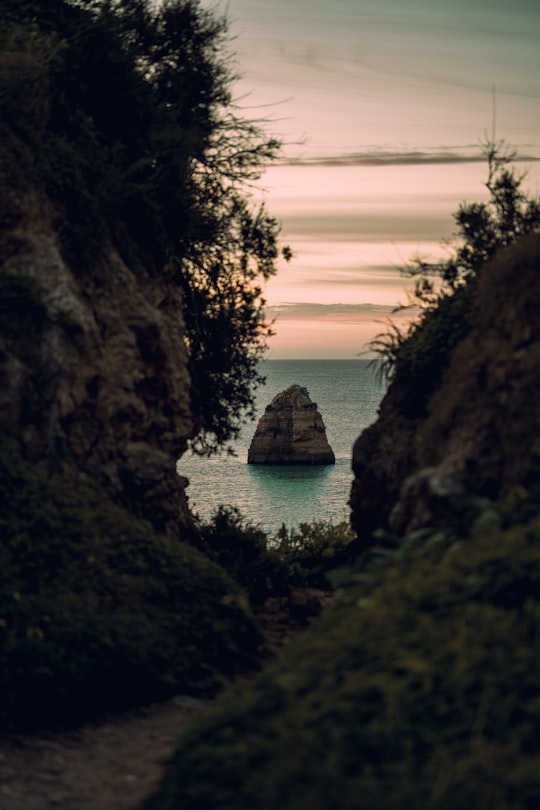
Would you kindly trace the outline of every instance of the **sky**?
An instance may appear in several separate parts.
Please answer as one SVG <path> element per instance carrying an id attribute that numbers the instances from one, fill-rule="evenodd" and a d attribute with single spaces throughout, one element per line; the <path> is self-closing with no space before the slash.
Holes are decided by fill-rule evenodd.
<path id="1" fill-rule="evenodd" d="M 271 213 L 282 222 L 283 239 L 293 250 L 294 257 L 267 285 L 268 316 L 276 319 L 268 357 L 362 357 L 370 340 L 383 329 L 389 317 L 402 322 L 410 313 L 392 313 L 397 304 L 406 302 L 408 285 L 400 270 L 415 254 L 434 257 L 445 253 L 440 241 L 452 236 L 452 213 L 461 201 L 485 198 L 485 164 L 479 161 L 482 139 L 493 133 L 518 149 L 529 172 L 526 187 L 533 193 L 539 192 L 540 165 L 532 159 L 540 157 L 540 0 L 215 0 L 202 3 L 226 13 L 239 79 L 234 86 L 235 101 L 244 116 L 259 119 L 267 132 L 283 141 L 283 161 L 263 174 L 260 191 Z"/>

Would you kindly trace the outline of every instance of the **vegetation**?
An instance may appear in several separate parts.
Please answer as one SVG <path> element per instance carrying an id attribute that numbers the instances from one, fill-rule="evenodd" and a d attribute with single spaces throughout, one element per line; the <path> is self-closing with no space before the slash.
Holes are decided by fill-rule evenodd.
<path id="1" fill-rule="evenodd" d="M 477 275 L 479 269 L 495 255 L 498 250 L 511 244 L 521 236 L 540 230 L 540 198 L 528 198 L 522 187 L 526 174 L 517 172 L 510 166 L 517 157 L 516 152 L 508 147 L 505 142 L 491 139 L 484 144 L 483 153 L 487 162 L 488 176 L 485 185 L 489 193 L 488 201 L 481 203 L 462 203 L 453 217 L 457 227 L 455 238 L 456 247 L 447 260 L 436 263 L 416 259 L 409 271 L 412 275 L 419 276 L 416 286 L 416 300 L 437 304 L 440 293 L 449 293 L 466 284 Z M 435 275 L 442 283 L 442 290 L 437 293 L 432 279 Z"/>
<path id="2" fill-rule="evenodd" d="M 90 480 L 70 485 L 21 460 L 14 443 L 4 437 L 0 442 L 0 487 L 5 498 L 0 523 L 0 726 L 22 729 L 75 724 L 106 712 L 158 700 L 178 692 L 202 695 L 213 693 L 233 677 L 259 667 L 263 639 L 251 608 L 260 608 L 269 596 L 286 596 L 295 585 L 331 588 L 326 574 L 342 563 L 351 535 L 347 526 L 301 525 L 299 532 L 282 531 L 273 541 L 259 528 L 248 524 L 235 509 L 220 507 L 207 525 L 196 519 L 191 530 L 186 527 L 184 544 L 156 534 L 150 526 L 119 508 Z"/>
<path id="3" fill-rule="evenodd" d="M 307 587 L 331 589 L 331 575 L 334 570 L 351 562 L 350 547 L 353 537 L 349 524 L 345 522 L 336 525 L 324 522 L 301 523 L 297 529 L 288 529 L 283 525 L 275 537 L 270 537 L 258 527 L 246 522 L 237 509 L 221 506 L 216 511 L 212 520 L 205 524 L 197 520 L 189 541 L 223 568 L 245 591 L 253 605 L 260 606 L 269 596 L 286 595 L 293 587 Z"/>
<path id="4" fill-rule="evenodd" d="M 20 461 L 7 442 L 3 442 L 0 451 L 0 487 L 4 497 L 0 523 L 0 724 L 19 728 L 76 723 L 104 712 L 158 699 L 179 691 L 198 695 L 213 692 L 234 675 L 257 666 L 261 638 L 244 592 L 216 565 L 190 546 L 156 535 L 150 526 L 113 505 L 91 482 L 69 486 Z"/>
<path id="5" fill-rule="evenodd" d="M 261 207 L 250 205 L 250 189 L 263 164 L 276 156 L 280 144 L 262 133 L 261 122 L 246 120 L 233 102 L 232 87 L 235 76 L 226 44 L 226 22 L 215 13 L 201 8 L 198 0 L 46 0 L 1 0 L 2 24 L 0 32 L 0 158 L 15 178 L 14 187 L 32 182 L 43 189 L 56 207 L 56 222 L 66 256 L 81 275 L 90 270 L 97 279 L 100 255 L 113 245 L 140 277 L 180 285 L 184 293 L 189 366 L 192 379 L 192 406 L 197 432 L 193 445 L 202 452 L 212 452 L 236 436 L 246 413 L 251 411 L 254 388 L 262 380 L 256 366 L 271 330 L 264 318 L 261 283 L 274 273 L 278 252 L 279 224 Z"/>
<path id="6" fill-rule="evenodd" d="M 376 374 L 391 379 L 407 380 L 409 384 L 408 401 L 404 407 L 405 415 L 419 418 L 425 414 L 429 398 L 436 389 L 448 364 L 451 351 L 471 330 L 475 313 L 475 285 L 471 282 L 461 286 L 451 293 L 441 295 L 436 302 L 424 308 L 418 320 L 410 325 L 404 333 L 393 323 L 387 332 L 378 336 L 370 345 L 378 353 Z"/>
<path id="7" fill-rule="evenodd" d="M 525 176 L 509 167 L 516 156 L 504 142 L 486 141 L 484 152 L 488 167 L 486 186 L 489 192 L 489 201 L 481 203 L 462 203 L 454 215 L 456 225 L 455 246 L 448 259 L 435 263 L 417 259 L 405 272 L 417 278 L 411 302 L 421 306 L 420 317 L 404 332 L 392 324 L 387 332 L 377 336 L 370 346 L 378 354 L 377 372 L 391 380 L 397 377 L 409 380 L 416 393 L 410 410 L 421 415 L 429 396 L 436 388 L 446 367 L 451 350 L 469 333 L 473 322 L 477 271 L 501 249 L 525 234 L 540 231 L 540 199 L 527 197 L 522 187 Z"/>
<path id="8" fill-rule="evenodd" d="M 336 525 L 320 521 L 310 524 L 301 522 L 297 529 L 287 529 L 283 523 L 272 544 L 271 548 L 286 571 L 287 582 L 292 586 L 327 588 L 331 585 L 333 572 L 351 562 L 350 544 L 355 539 L 350 526 L 346 521 Z"/>
<path id="9" fill-rule="evenodd" d="M 246 522 L 238 510 L 230 507 L 220 506 L 216 511 L 211 521 L 204 523 L 197 519 L 189 540 L 195 547 L 220 566 L 244 589 L 252 604 L 261 605 L 269 595 L 287 590 L 286 573 L 278 558 L 270 551 L 267 535 L 258 527 Z"/>
<path id="10" fill-rule="evenodd" d="M 457 807 L 527 810 L 539 802 L 539 712 L 540 534 L 537 465 L 523 479 L 512 498 L 529 502 L 518 514 L 508 502 L 499 505 L 487 504 L 468 537 L 448 548 L 443 535 L 433 532 L 383 555 L 351 574 L 336 605 L 251 686 L 219 705 L 217 711 L 185 732 L 159 791 L 144 805 L 147 810 L 218 808 L 272 810 L 276 808 L 334 808 L 337 795 L 344 810 L 363 808 L 452 810 Z"/>

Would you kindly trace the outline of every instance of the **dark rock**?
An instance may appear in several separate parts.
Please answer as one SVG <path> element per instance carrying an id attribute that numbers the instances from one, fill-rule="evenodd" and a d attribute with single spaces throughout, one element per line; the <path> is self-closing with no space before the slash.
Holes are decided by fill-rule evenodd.
<path id="1" fill-rule="evenodd" d="M 398 535 L 407 534 L 423 528 L 442 528 L 449 534 L 457 536 L 462 533 L 466 533 L 478 516 L 480 504 L 479 500 L 471 497 L 457 477 L 449 474 L 440 474 L 436 468 L 426 467 L 406 478 L 401 488 L 399 499 L 390 513 L 388 521 L 390 530 Z"/>
<path id="2" fill-rule="evenodd" d="M 459 525 L 475 520 L 474 498 L 499 499 L 511 490 L 529 459 L 540 431 L 540 289 L 538 269 L 540 265 L 540 237 L 532 234 L 502 251 L 479 272 L 473 327 L 448 355 L 440 381 L 421 403 L 411 408 L 415 384 L 400 374 L 393 381 L 381 405 L 377 421 L 360 436 L 353 449 L 354 480 L 351 493 L 351 522 L 358 537 L 357 549 L 374 543 L 373 531 L 380 527 L 405 535 L 426 526 Z"/>
<path id="3" fill-rule="evenodd" d="M 35 188 L 20 188 L 17 197 L 1 199 L 0 215 L 6 205 L 17 217 L 16 242 L 0 241 L 2 280 L 15 304 L 3 307 L 0 323 L 0 412 L 4 430 L 17 439 L 22 457 L 70 482 L 88 478 L 97 481 L 113 499 L 136 515 L 149 520 L 158 530 L 177 534 L 179 520 L 188 520 L 184 481 L 176 474 L 176 460 L 185 450 L 193 429 L 189 399 L 190 385 L 184 336 L 181 291 L 126 264 L 111 244 L 105 248 L 101 257 L 88 269 L 69 264 L 61 251 L 53 208 L 47 198 Z"/>

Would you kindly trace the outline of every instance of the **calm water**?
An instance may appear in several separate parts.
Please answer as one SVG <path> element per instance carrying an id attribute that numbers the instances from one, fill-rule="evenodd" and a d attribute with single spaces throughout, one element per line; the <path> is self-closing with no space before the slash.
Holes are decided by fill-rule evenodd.
<path id="1" fill-rule="evenodd" d="M 284 524 L 289 528 L 304 522 L 323 520 L 337 522 L 349 518 L 348 499 L 352 480 L 351 461 L 352 445 L 362 430 L 374 421 L 384 390 L 376 381 L 373 369 L 368 367 L 369 360 L 274 360 L 264 362 L 262 369 L 267 379 L 266 385 L 259 390 L 257 400 L 257 421 L 276 394 L 295 383 L 306 387 L 312 400 L 317 403 L 327 430 L 327 436 L 336 456 L 336 466 L 314 467 L 276 466 L 256 466 L 247 464 L 247 453 L 257 422 L 249 423 L 235 446 L 236 456 L 205 459 L 189 455 L 183 456 L 178 465 L 179 473 L 189 478 L 188 496 L 192 510 L 205 519 L 210 517 L 220 503 L 237 506 L 245 517 L 273 534 Z"/>

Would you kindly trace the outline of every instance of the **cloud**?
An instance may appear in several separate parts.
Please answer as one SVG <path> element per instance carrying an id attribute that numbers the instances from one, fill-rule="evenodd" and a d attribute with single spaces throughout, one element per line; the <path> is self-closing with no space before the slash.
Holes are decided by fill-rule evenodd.
<path id="1" fill-rule="evenodd" d="M 266 317 L 271 320 L 281 321 L 288 320 L 310 320 L 342 322 L 355 322 L 368 320 L 372 322 L 392 318 L 409 320 L 417 314 L 418 309 L 413 307 L 399 308 L 393 306 L 368 303 L 356 304 L 323 304 L 307 302 L 299 303 L 285 303 L 265 307 Z"/>
<path id="2" fill-rule="evenodd" d="M 391 325 L 405 331 L 410 322 L 416 318 L 419 311 L 415 308 L 397 309 L 391 305 L 378 305 L 370 303 L 356 304 L 321 304 L 304 302 L 299 303 L 275 305 L 267 308 L 266 313 L 273 324 L 274 336 L 269 339 L 270 357 L 277 359 L 320 358 L 349 358 L 373 356 L 372 342 L 389 331 Z"/>
<path id="3" fill-rule="evenodd" d="M 345 166 L 430 165 L 476 163 L 485 163 L 485 157 L 478 145 L 460 147 L 442 147 L 433 149 L 404 151 L 392 151 L 376 150 L 357 153 L 348 153 L 339 155 L 308 158 L 302 158 L 284 159 L 280 165 L 301 166 Z M 540 157 L 527 154 L 520 154 L 516 156 L 516 160 L 522 162 L 533 162 L 540 161 Z"/>

